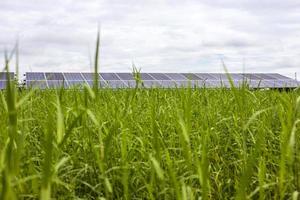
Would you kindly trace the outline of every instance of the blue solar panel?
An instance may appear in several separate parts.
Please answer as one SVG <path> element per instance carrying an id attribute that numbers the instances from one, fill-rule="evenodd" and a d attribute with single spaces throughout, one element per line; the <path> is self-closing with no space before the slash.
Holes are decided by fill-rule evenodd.
<path id="1" fill-rule="evenodd" d="M 220 81 L 221 87 L 227 88 L 231 88 L 231 84 L 230 83 L 228 80 L 222 80 Z"/>
<path id="2" fill-rule="evenodd" d="M 101 73 L 100 76 L 105 80 L 120 80 L 120 78 L 114 73 Z"/>
<path id="3" fill-rule="evenodd" d="M 277 79 L 278 80 L 291 80 L 291 78 L 283 76 L 284 75 L 273 73 L 269 74 L 268 75 L 273 77 Z"/>
<path id="4" fill-rule="evenodd" d="M 253 88 L 266 88 L 271 85 L 267 83 L 269 82 L 267 82 L 262 80 L 251 80 L 247 82 L 250 87 Z"/>
<path id="5" fill-rule="evenodd" d="M 156 87 L 156 88 L 161 86 L 159 82 L 160 81 L 143 81 L 142 85 L 146 88 L 152 88 Z"/>
<path id="6" fill-rule="evenodd" d="M 284 82 L 286 81 L 274 80 L 274 86 L 277 88 L 285 88 L 287 84 Z"/>
<path id="7" fill-rule="evenodd" d="M 48 83 L 48 87 L 51 88 L 56 88 L 67 87 L 67 83 L 65 81 L 59 80 L 48 80 L 47 83 Z"/>
<path id="8" fill-rule="evenodd" d="M 292 88 L 299 87 L 299 85 L 297 81 L 290 79 L 292 80 L 276 80 L 274 81 L 277 88 Z"/>
<path id="9" fill-rule="evenodd" d="M 0 81 L 0 89 L 5 89 L 6 87 L 6 83 L 8 82 L 4 81 Z"/>
<path id="10" fill-rule="evenodd" d="M 154 78 L 149 75 L 150 74 L 144 73 L 140 73 L 141 79 L 144 80 L 154 80 Z"/>
<path id="11" fill-rule="evenodd" d="M 45 74 L 40 72 L 29 72 L 31 73 L 26 73 L 26 80 L 45 80 Z"/>
<path id="12" fill-rule="evenodd" d="M 81 87 L 85 84 L 87 83 L 83 80 L 79 81 L 68 81 L 68 86 L 69 88 L 76 87 Z"/>
<path id="13" fill-rule="evenodd" d="M 227 75 L 226 73 L 226 80 L 228 80 L 228 76 L 231 78 L 229 79 L 236 80 L 243 80 L 244 78 L 245 77 L 241 74 L 236 73 L 232 73 Z"/>
<path id="14" fill-rule="evenodd" d="M 94 85 L 94 81 L 92 80 L 87 80 L 86 83 L 91 87 L 95 86 Z"/>
<path id="15" fill-rule="evenodd" d="M 6 73 L 5 72 L 1 72 L 0 75 L 0 80 L 6 80 L 7 78 L 6 77 Z"/>
<path id="16" fill-rule="evenodd" d="M 289 81 L 286 81 L 287 85 L 289 85 L 291 87 L 300 87 L 300 82 L 293 80 Z"/>
<path id="17" fill-rule="evenodd" d="M 208 81 L 204 81 L 206 82 L 204 83 L 207 88 L 212 88 L 221 87 L 222 85 L 220 80 L 206 80 Z"/>
<path id="18" fill-rule="evenodd" d="M 244 80 L 233 80 L 233 83 L 235 87 L 240 87 L 244 86 Z"/>
<path id="19" fill-rule="evenodd" d="M 129 86 L 122 81 L 120 80 L 113 80 L 111 81 L 107 81 L 106 86 L 106 87 L 111 88 L 126 88 Z"/>
<path id="20" fill-rule="evenodd" d="M 184 76 L 189 80 L 201 80 L 201 78 L 196 75 L 192 73 L 182 73 L 183 77 Z"/>
<path id="21" fill-rule="evenodd" d="M 261 82 L 261 86 L 264 88 L 276 88 L 275 82 L 270 80 L 262 80 Z"/>
<path id="22" fill-rule="evenodd" d="M 134 80 L 124 80 L 124 83 L 130 88 L 135 88 L 136 86 L 136 81 Z"/>
<path id="23" fill-rule="evenodd" d="M 246 79 L 253 80 L 261 80 L 262 78 L 261 77 L 256 75 L 257 74 L 246 73 L 248 74 L 243 74 L 243 75 Z"/>
<path id="24" fill-rule="evenodd" d="M 177 88 L 178 87 L 192 87 L 193 85 L 191 81 L 176 81 Z"/>
<path id="25" fill-rule="evenodd" d="M 0 80 L 7 80 L 7 73 L 5 72 L 0 72 Z M 14 78 L 14 73 L 10 72 L 9 75 L 10 75 L 10 79 L 13 80 Z"/>
<path id="26" fill-rule="evenodd" d="M 228 81 L 230 77 L 231 80 L 242 80 L 246 78 L 241 74 L 233 73 L 229 74 L 223 73 L 209 73 L 209 75 L 213 76 L 215 79 L 223 81 Z"/>
<path id="27" fill-rule="evenodd" d="M 89 81 L 93 81 L 95 78 L 95 73 L 82 73 L 83 77 L 84 75 L 85 80 Z M 99 74 L 97 75 L 98 77 L 99 82 L 101 80 L 103 80 L 102 77 L 101 78 Z"/>
<path id="28" fill-rule="evenodd" d="M 180 73 L 140 73 L 139 75 L 142 80 L 139 86 L 147 88 L 156 87 L 170 88 L 179 87 L 189 87 L 203 88 L 201 87 L 214 88 L 223 87 L 230 88 L 231 84 L 228 79 L 228 75 L 224 73 Z M 33 87 L 45 88 L 49 86 L 49 88 L 58 88 L 64 86 L 72 87 L 78 85 L 81 87 L 86 83 L 93 87 L 94 73 L 51 73 L 31 72 L 26 74 L 26 83 L 27 87 Z M 299 83 L 290 78 L 274 73 L 263 74 L 259 73 L 246 73 L 242 74 L 234 73 L 230 73 L 229 75 L 235 87 L 240 87 L 245 84 L 252 88 L 293 88 L 297 87 Z M 118 88 L 125 88 L 127 87 L 132 88 L 136 87 L 136 82 L 133 73 L 103 73 L 99 74 L 99 87 Z M 5 87 L 5 73 L 0 73 L 0 89 Z M 48 82 L 43 81 L 46 74 Z M 11 77 L 14 77 L 13 72 Z"/>
<path id="29" fill-rule="evenodd" d="M 173 80 L 188 80 L 186 77 L 181 74 L 175 73 L 166 73 L 168 74 L 164 74 L 166 75 L 172 79 Z"/>
<path id="30" fill-rule="evenodd" d="M 275 80 L 276 78 L 272 76 L 270 76 L 266 74 L 253 74 L 258 77 L 262 80 Z"/>
<path id="31" fill-rule="evenodd" d="M 119 79 L 127 81 L 130 80 L 135 80 L 135 79 L 132 73 L 117 73 L 117 75 L 121 78 Z"/>
<path id="32" fill-rule="evenodd" d="M 217 80 L 216 77 L 213 76 L 205 73 L 196 73 L 197 76 L 202 80 Z"/>
<path id="33" fill-rule="evenodd" d="M 0 89 L 2 90 L 6 88 L 8 82 L 7 81 L 7 73 L 5 72 L 0 72 Z M 15 73 L 11 72 L 10 71 L 9 76 L 11 83 L 15 84 L 14 79 L 14 74 Z"/>
<path id="34" fill-rule="evenodd" d="M 93 87 L 94 83 L 94 81 L 90 80 L 88 80 L 86 81 L 89 86 L 92 87 Z"/>
<path id="35" fill-rule="evenodd" d="M 156 80 L 171 80 L 168 76 L 162 73 L 149 73 L 149 75 L 150 75 Z"/>
<path id="36" fill-rule="evenodd" d="M 45 75 L 48 81 L 49 80 L 64 80 L 64 77 L 62 73 L 45 73 Z"/>
<path id="37" fill-rule="evenodd" d="M 46 89 L 47 87 L 47 83 L 44 79 L 44 81 L 38 80 L 27 80 L 26 83 L 26 87 L 29 88 L 33 88 Z"/>
<path id="38" fill-rule="evenodd" d="M 162 87 L 167 88 L 174 88 L 176 86 L 176 82 L 169 80 L 165 81 L 161 81 L 160 84 Z"/>
<path id="39" fill-rule="evenodd" d="M 64 73 L 64 76 L 66 80 L 71 81 L 83 81 L 84 80 L 81 74 L 82 73 Z"/>

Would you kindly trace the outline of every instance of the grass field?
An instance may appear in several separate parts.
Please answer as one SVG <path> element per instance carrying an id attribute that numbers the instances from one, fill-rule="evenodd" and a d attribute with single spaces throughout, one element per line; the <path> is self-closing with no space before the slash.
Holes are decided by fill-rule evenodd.
<path id="1" fill-rule="evenodd" d="M 251 91 L 246 88 L 236 89 L 145 89 L 139 88 L 114 90 L 110 89 L 94 90 L 86 87 L 82 90 L 31 90 L 17 91 L 13 87 L 1 92 L 0 111 L 0 195 L 1 199 L 147 199 L 297 199 L 299 188 L 299 136 L 300 100 L 298 91 L 283 92 L 275 91 Z"/>

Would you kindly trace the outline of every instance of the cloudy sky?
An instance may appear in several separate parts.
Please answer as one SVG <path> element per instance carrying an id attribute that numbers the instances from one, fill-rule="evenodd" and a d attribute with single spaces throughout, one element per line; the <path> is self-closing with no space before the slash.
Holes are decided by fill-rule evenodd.
<path id="1" fill-rule="evenodd" d="M 30 71 L 91 71 L 91 59 L 93 59 L 98 23 L 101 27 L 101 55 L 100 62 L 102 71 L 131 71 L 133 61 L 143 72 L 224 72 L 221 63 L 222 58 L 230 72 L 277 72 L 293 77 L 296 71 L 300 79 L 300 0 L 294 0 L 171 0 L 92 0 L 86 1 L 62 0 L 0 0 L 0 53 L 3 58 L 4 49 L 10 50 L 19 37 L 20 45 L 20 66 L 21 72 Z"/>

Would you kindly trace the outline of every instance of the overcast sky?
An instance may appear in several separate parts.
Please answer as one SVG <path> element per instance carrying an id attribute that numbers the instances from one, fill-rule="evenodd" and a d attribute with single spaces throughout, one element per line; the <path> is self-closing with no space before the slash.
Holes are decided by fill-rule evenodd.
<path id="1" fill-rule="evenodd" d="M 98 23 L 101 25 L 101 46 L 100 71 L 131 71 L 132 61 L 143 72 L 223 72 L 221 58 L 225 61 L 227 67 L 230 72 L 277 72 L 293 77 L 296 71 L 300 78 L 300 0 L 294 0 L 180 0 L 91 0 L 87 1 L 63 0 L 0 0 L 0 53 L 3 58 L 4 49 L 11 49 L 18 37 L 20 44 L 20 64 L 21 72 L 30 71 L 91 71 L 90 61 L 94 54 L 95 43 Z"/>

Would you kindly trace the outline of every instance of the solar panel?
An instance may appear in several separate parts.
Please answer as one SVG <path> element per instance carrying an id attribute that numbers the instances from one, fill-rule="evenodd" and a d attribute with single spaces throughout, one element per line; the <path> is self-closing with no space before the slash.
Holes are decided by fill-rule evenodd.
<path id="1" fill-rule="evenodd" d="M 243 81 L 241 80 L 232 80 L 232 84 L 229 80 L 209 80 L 204 83 L 208 86 L 206 87 L 216 87 L 231 88 L 233 87 L 238 88 L 242 86 L 243 85 Z"/>
<path id="2" fill-rule="evenodd" d="M 128 86 L 124 83 L 124 82 L 120 80 L 116 80 L 106 81 L 100 80 L 99 83 L 99 87 L 106 88 L 124 88 Z M 68 86 L 69 88 L 74 87 L 81 87 L 85 84 L 87 84 L 91 87 L 95 86 L 94 85 L 94 81 L 92 80 L 88 80 L 90 81 L 70 81 L 68 82 Z"/>
<path id="3" fill-rule="evenodd" d="M 298 87 L 300 86 L 298 82 L 294 80 L 290 79 L 292 80 L 279 80 L 275 81 L 279 89 L 280 88 L 293 88 Z"/>
<path id="4" fill-rule="evenodd" d="M 208 88 L 212 88 L 221 87 L 222 86 L 221 81 L 217 80 L 208 80 L 206 81 L 205 82 L 205 86 Z"/>
<path id="5" fill-rule="evenodd" d="M 167 88 L 172 88 L 176 87 L 176 82 L 167 80 L 168 81 L 161 81 L 160 84 L 162 87 Z"/>
<path id="6" fill-rule="evenodd" d="M 245 77 L 241 74 L 235 73 L 230 73 L 232 74 L 228 74 L 231 79 L 234 80 L 243 80 L 244 78 Z"/>
<path id="7" fill-rule="evenodd" d="M 154 80 L 154 78 L 149 75 L 150 74 L 144 73 L 140 73 L 141 79 L 144 80 Z"/>
<path id="8" fill-rule="evenodd" d="M 135 88 L 136 86 L 136 81 L 130 80 L 124 80 L 124 83 L 130 88 Z"/>
<path id="9" fill-rule="evenodd" d="M 0 89 L 5 89 L 6 87 L 6 85 L 7 81 L 0 81 Z"/>
<path id="10" fill-rule="evenodd" d="M 87 80 L 86 83 L 91 87 L 95 86 L 94 85 L 94 81 L 92 80 Z"/>
<path id="11" fill-rule="evenodd" d="M 71 81 L 82 81 L 84 80 L 81 74 L 82 73 L 65 73 L 63 74 L 65 78 L 68 82 Z"/>
<path id="12" fill-rule="evenodd" d="M 120 80 L 120 78 L 114 73 L 101 73 L 100 76 L 105 80 Z"/>
<path id="13" fill-rule="evenodd" d="M 146 88 L 150 88 L 159 87 L 161 86 L 159 82 L 160 81 L 143 81 L 142 85 Z"/>
<path id="14" fill-rule="evenodd" d="M 267 88 L 276 88 L 275 82 L 270 80 L 262 80 L 261 83 L 262 87 Z"/>
<path id="15" fill-rule="evenodd" d="M 6 77 L 6 73 L 4 72 L 0 72 L 0 80 L 6 80 L 7 78 Z"/>
<path id="16" fill-rule="evenodd" d="M 250 88 L 267 88 L 269 87 L 267 86 L 272 87 L 274 86 L 270 83 L 266 81 L 260 80 L 249 80 L 251 81 L 247 81 L 247 85 L 248 84 Z"/>
<path id="17" fill-rule="evenodd" d="M 277 78 L 264 74 L 255 74 L 255 76 L 256 76 L 263 80 L 263 79 L 268 80 L 272 80 Z"/>
<path id="18" fill-rule="evenodd" d="M 64 80 L 64 77 L 62 73 L 45 73 L 46 79 L 49 80 Z"/>
<path id="19" fill-rule="evenodd" d="M 82 73 L 82 74 L 85 79 L 85 80 L 90 81 L 94 80 L 95 78 L 95 73 Z M 99 80 L 102 80 L 102 78 L 98 75 Z"/>
<path id="20" fill-rule="evenodd" d="M 287 85 L 286 81 L 276 80 L 274 80 L 274 86 L 277 88 L 283 88 L 287 87 Z"/>
<path id="21" fill-rule="evenodd" d="M 291 78 L 286 77 L 280 74 L 272 73 L 273 74 L 268 74 L 268 75 L 273 77 L 279 80 L 290 80 Z"/>
<path id="22" fill-rule="evenodd" d="M 248 74 L 250 73 L 246 74 L 243 74 L 243 75 L 246 79 L 253 80 L 261 80 L 261 78 L 260 77 L 253 74 Z"/>
<path id="23" fill-rule="evenodd" d="M 214 77 L 218 80 L 227 81 L 229 81 L 229 77 L 232 80 L 243 80 L 244 78 L 245 77 L 241 74 L 234 73 L 230 74 L 222 73 L 224 74 L 220 73 L 210 73 L 210 75 Z"/>
<path id="24" fill-rule="evenodd" d="M 7 72 L 0 72 L 0 80 L 7 80 Z M 14 79 L 14 73 L 13 72 L 9 72 L 10 78 L 11 80 Z"/>
<path id="25" fill-rule="evenodd" d="M 166 75 L 172 79 L 173 80 L 188 80 L 186 77 L 181 74 L 175 73 L 166 73 L 168 74 L 164 74 Z"/>
<path id="26" fill-rule="evenodd" d="M 187 81 L 176 81 L 176 86 L 179 87 L 203 87 L 203 83 L 204 83 L 203 81 L 189 80 Z"/>
<path id="27" fill-rule="evenodd" d="M 51 88 L 56 88 L 67 87 L 67 83 L 65 81 L 59 80 L 48 80 L 47 83 L 48 83 L 48 87 Z"/>
<path id="28" fill-rule="evenodd" d="M 45 80 L 45 74 L 40 72 L 29 72 L 31 73 L 26 73 L 26 80 Z"/>
<path id="29" fill-rule="evenodd" d="M 26 83 L 26 87 L 29 88 L 33 88 L 46 89 L 47 87 L 47 83 L 44 79 L 44 81 L 38 80 L 27 80 Z"/>
<path id="30" fill-rule="evenodd" d="M 143 81 L 139 82 L 139 87 L 149 88 L 153 88 L 156 87 L 154 88 L 162 87 L 162 81 L 150 80 L 145 80 L 147 81 Z M 128 81 L 124 81 L 127 85 L 130 88 L 134 88 L 136 87 L 136 83 L 138 82 L 130 80 Z"/>
<path id="31" fill-rule="evenodd" d="M 244 81 L 244 85 L 248 85 L 246 86 L 253 88 L 260 87 L 258 86 L 262 83 L 261 82 L 260 80 L 255 80 L 245 79 Z"/>
<path id="32" fill-rule="evenodd" d="M 111 88 L 126 88 L 129 86 L 122 81 L 120 80 L 113 80 L 111 81 L 107 81 L 106 86 L 106 87 Z"/>
<path id="33" fill-rule="evenodd" d="M 189 80 L 201 80 L 201 78 L 192 73 L 182 73 L 183 77 L 184 76 Z"/>
<path id="34" fill-rule="evenodd" d="M 233 80 L 233 82 L 234 86 L 238 88 L 239 87 L 241 87 L 245 85 L 245 81 L 243 80 Z"/>
<path id="35" fill-rule="evenodd" d="M 7 74 L 7 72 L 0 72 L 0 89 L 2 90 L 6 88 L 8 82 L 7 81 L 7 77 L 8 79 Z M 13 72 L 9 72 L 10 81 L 14 82 L 12 83 L 15 84 L 14 79 L 14 74 Z"/>
<path id="36" fill-rule="evenodd" d="M 117 73 L 117 74 L 120 78 L 122 80 L 135 80 L 132 73 Z"/>
<path id="37" fill-rule="evenodd" d="M 291 80 L 288 84 L 292 87 L 300 87 L 300 82 L 293 80 Z"/>
<path id="38" fill-rule="evenodd" d="M 85 84 L 87 83 L 83 80 L 79 81 L 68 81 L 68 86 L 69 88 L 76 87 L 81 87 Z"/>
<path id="39" fill-rule="evenodd" d="M 202 80 L 217 80 L 216 77 L 213 76 L 209 74 L 201 73 L 196 73 L 197 76 Z"/>
<path id="40" fill-rule="evenodd" d="M 214 88 L 223 87 L 230 88 L 231 84 L 228 79 L 228 75 L 224 73 L 139 73 L 140 77 L 142 81 L 139 86 L 147 88 L 156 87 L 170 88 L 179 87 L 201 87 Z M 66 87 L 70 88 L 79 85 L 80 88 L 86 83 L 93 87 L 94 73 L 53 73 L 49 72 L 45 73 L 39 72 L 30 72 L 26 74 L 26 87 L 37 87 L 42 89 L 47 87 L 52 88 Z M 298 87 L 298 82 L 290 78 L 274 73 L 246 73 L 242 74 L 236 73 L 229 74 L 235 87 L 240 87 L 245 84 L 252 88 L 293 88 Z M 99 73 L 99 87 L 118 88 L 132 88 L 136 87 L 136 82 L 133 73 Z M 0 73 L 0 89 L 5 87 L 5 73 Z M 15 73 L 11 73 L 12 79 Z M 48 81 L 44 80 L 46 75 Z"/>
<path id="41" fill-rule="evenodd" d="M 176 81 L 174 81 L 176 87 L 184 87 L 188 86 L 188 81 L 180 80 Z"/>
<path id="42" fill-rule="evenodd" d="M 150 75 L 156 80 L 170 80 L 170 78 L 164 74 L 162 73 L 149 73 L 149 75 Z"/>
<path id="43" fill-rule="evenodd" d="M 164 87 L 168 88 L 172 88 L 189 87 L 203 87 L 205 86 L 204 82 L 206 81 L 184 80 L 180 80 L 176 81 L 161 81 L 160 83 L 161 87 L 166 88 Z"/>
<path id="44" fill-rule="evenodd" d="M 221 80 L 220 82 L 219 80 L 220 87 L 225 88 L 231 88 L 231 84 L 230 83 L 228 80 Z"/>

